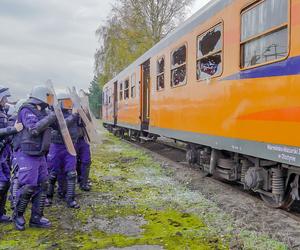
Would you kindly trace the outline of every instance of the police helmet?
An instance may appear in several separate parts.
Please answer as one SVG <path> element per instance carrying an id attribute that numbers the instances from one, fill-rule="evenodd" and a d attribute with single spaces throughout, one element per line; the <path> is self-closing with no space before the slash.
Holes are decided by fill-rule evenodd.
<path id="1" fill-rule="evenodd" d="M 9 88 L 7 88 L 3 86 L 0 85 L 0 101 L 2 101 L 4 97 L 10 97 L 11 95 L 9 91 Z"/>
<path id="2" fill-rule="evenodd" d="M 62 109 L 67 109 L 69 110 L 73 108 L 73 104 L 72 100 L 70 96 L 71 95 L 66 92 L 61 92 L 57 94 L 57 98 L 60 104 Z"/>
<path id="3" fill-rule="evenodd" d="M 54 100 L 52 91 L 47 87 L 44 85 L 40 85 L 33 87 L 30 94 L 29 93 L 29 98 L 33 99 L 38 102 L 35 103 L 38 104 L 40 103 L 43 104 L 53 105 L 53 100 Z"/>

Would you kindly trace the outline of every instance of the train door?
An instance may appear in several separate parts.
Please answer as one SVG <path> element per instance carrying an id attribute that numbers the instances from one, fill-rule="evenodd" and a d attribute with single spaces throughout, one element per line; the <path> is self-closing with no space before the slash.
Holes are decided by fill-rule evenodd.
<path id="1" fill-rule="evenodd" d="M 118 107 L 118 82 L 116 82 L 118 81 L 114 82 L 114 86 L 113 97 L 114 95 L 113 102 L 113 111 L 114 125 L 118 124 L 117 123 Z"/>
<path id="2" fill-rule="evenodd" d="M 143 130 L 147 130 L 149 129 L 150 109 L 150 59 L 149 59 L 141 65 L 141 81 L 140 90 L 141 96 L 140 94 L 141 100 L 141 129 Z"/>

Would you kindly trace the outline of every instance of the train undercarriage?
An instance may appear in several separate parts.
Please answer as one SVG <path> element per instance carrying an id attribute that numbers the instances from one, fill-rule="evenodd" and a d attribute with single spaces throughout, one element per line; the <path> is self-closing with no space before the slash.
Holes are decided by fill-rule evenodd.
<path id="1" fill-rule="evenodd" d="M 236 153 L 214 149 L 209 147 L 191 144 L 188 144 L 187 148 L 186 159 L 190 165 L 199 167 L 203 171 L 209 175 L 216 176 L 229 181 L 236 182 L 242 185 L 245 190 L 250 190 L 259 194 L 269 207 L 288 209 L 295 200 L 299 200 L 299 180 L 300 170 L 295 167 L 267 160 L 257 158 Z"/>
<path id="2" fill-rule="evenodd" d="M 299 184 L 300 168 L 289 165 L 232 152 L 219 150 L 206 146 L 184 142 L 186 145 L 186 160 L 188 164 L 204 172 L 210 176 L 214 176 L 232 182 L 238 183 L 243 186 L 244 190 L 250 190 L 259 194 L 264 202 L 269 206 L 273 208 L 289 209 L 293 202 L 300 199 L 299 194 Z M 121 138 L 139 142 L 155 141 L 160 135 L 151 134 L 145 131 L 141 131 L 109 125 L 105 125 L 108 131 Z"/>

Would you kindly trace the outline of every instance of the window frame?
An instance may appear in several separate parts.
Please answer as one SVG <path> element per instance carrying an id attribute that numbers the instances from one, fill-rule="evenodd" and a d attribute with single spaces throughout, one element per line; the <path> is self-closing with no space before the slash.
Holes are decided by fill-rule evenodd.
<path id="1" fill-rule="evenodd" d="M 125 80 L 123 81 L 124 85 L 124 95 L 123 93 L 124 97 L 123 95 L 124 100 L 126 100 L 130 99 L 130 78 L 129 77 L 125 78 Z M 128 91 L 128 95 L 127 98 L 125 94 L 127 90 Z M 128 80 L 128 88 L 126 88 L 126 83 Z"/>
<path id="2" fill-rule="evenodd" d="M 112 103 L 112 99 L 111 101 L 112 97 L 112 92 L 110 87 L 108 90 L 108 105 L 110 106 Z"/>
<path id="3" fill-rule="evenodd" d="M 156 61 L 156 90 L 157 92 L 161 92 L 165 90 L 166 86 L 165 83 L 166 83 L 165 79 L 166 80 L 165 76 L 167 75 L 165 75 L 166 71 L 166 59 L 165 55 L 162 55 L 158 57 Z M 164 71 L 162 73 L 158 73 L 158 62 L 160 59 L 164 59 Z M 164 76 L 164 87 L 160 89 L 158 87 L 158 77 L 162 76 L 163 74 Z"/>
<path id="4" fill-rule="evenodd" d="M 222 76 L 224 71 L 224 47 L 225 49 L 224 42 L 224 23 L 223 19 L 221 20 L 220 20 L 214 25 L 207 29 L 203 32 L 196 36 L 196 74 L 195 74 L 197 83 L 198 82 L 204 82 L 212 79 L 217 78 Z M 219 25 L 221 25 L 221 35 L 222 45 L 221 50 L 215 51 L 217 52 L 212 52 L 202 57 L 198 57 L 198 49 L 199 45 L 198 38 L 204 34 L 208 32 L 218 26 Z M 215 75 L 212 77 L 204 79 L 197 79 L 197 67 L 198 61 L 202 59 L 203 58 L 213 55 L 217 54 L 220 53 L 221 55 L 221 60 L 222 68 L 221 72 L 217 75 Z"/>
<path id="5" fill-rule="evenodd" d="M 103 92 L 102 101 L 105 107 L 106 105 L 107 107 L 107 89 L 104 89 Z"/>
<path id="6" fill-rule="evenodd" d="M 181 87 L 187 85 L 188 79 L 188 49 L 189 49 L 187 41 L 184 42 L 177 46 L 173 49 L 171 50 L 170 57 L 170 87 L 172 88 L 176 88 Z M 174 68 L 172 68 L 172 60 L 173 52 L 177 50 L 181 47 L 184 47 L 182 46 L 186 46 L 186 57 L 185 64 L 182 64 Z M 178 85 L 174 86 L 172 82 L 172 71 L 184 65 L 185 65 L 186 65 L 186 79 L 185 83 L 179 84 Z"/>
<path id="7" fill-rule="evenodd" d="M 136 74 L 135 72 L 131 74 L 130 77 L 130 98 L 135 99 L 137 95 L 136 90 Z M 134 83 L 133 85 L 132 78 L 134 78 Z M 133 92 L 133 88 L 134 86 L 134 90 Z M 134 92 L 134 96 L 133 94 Z"/>
<path id="8" fill-rule="evenodd" d="M 287 0 L 288 4 L 288 17 L 287 22 L 277 26 L 275 26 L 265 31 L 260 33 L 257 35 L 252 36 L 243 41 L 241 40 L 242 28 L 243 28 L 242 23 L 242 15 L 248 11 L 251 10 L 256 7 L 260 4 L 266 1 L 267 0 L 256 0 L 246 5 L 241 9 L 240 14 L 240 35 L 239 56 L 239 67 L 241 71 L 247 70 L 267 65 L 286 60 L 290 55 L 291 45 L 290 47 L 291 27 L 291 1 Z M 243 45 L 252 41 L 254 41 L 261 38 L 262 37 L 266 36 L 284 29 L 285 26 L 287 30 L 287 54 L 285 57 L 274 60 L 269 61 L 250 66 L 243 66 L 242 67 L 244 58 L 243 53 L 244 52 Z"/>
<path id="9" fill-rule="evenodd" d="M 123 101 L 124 99 L 124 94 L 123 91 L 124 93 L 123 86 L 123 81 L 120 81 L 119 86 L 119 101 Z"/>

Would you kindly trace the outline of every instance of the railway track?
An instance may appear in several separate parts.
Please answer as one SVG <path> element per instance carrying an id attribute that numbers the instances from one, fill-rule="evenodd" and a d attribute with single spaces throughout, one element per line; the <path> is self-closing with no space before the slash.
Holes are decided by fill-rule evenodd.
<path id="1" fill-rule="evenodd" d="M 288 211 L 280 209 L 268 208 L 266 206 L 259 196 L 255 193 L 250 191 L 245 191 L 241 185 L 227 181 L 221 179 L 216 177 L 208 177 L 199 169 L 195 167 L 191 167 L 186 161 L 185 155 L 186 153 L 185 144 L 180 142 L 179 143 L 175 143 L 165 137 L 164 139 L 160 139 L 154 142 L 144 142 L 144 143 L 133 141 L 135 142 L 124 139 L 122 140 L 135 147 L 140 148 L 149 153 L 153 156 L 159 161 L 167 163 L 172 166 L 182 167 L 197 171 L 204 178 L 208 181 L 215 184 L 223 187 L 223 192 L 229 191 L 235 193 L 237 193 L 252 200 L 256 203 L 263 205 L 268 209 L 272 209 L 278 213 L 281 213 L 282 215 L 300 223 L 300 202 L 295 202 Z"/>

